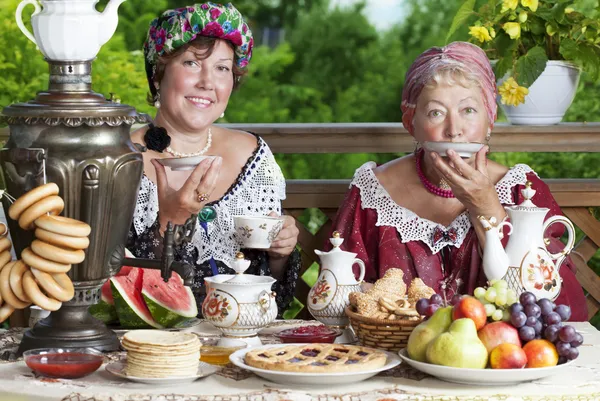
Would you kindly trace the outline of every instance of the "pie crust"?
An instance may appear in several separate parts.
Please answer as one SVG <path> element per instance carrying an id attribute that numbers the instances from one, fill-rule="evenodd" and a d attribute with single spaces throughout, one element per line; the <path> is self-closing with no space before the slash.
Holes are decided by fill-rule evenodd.
<path id="1" fill-rule="evenodd" d="M 281 347 L 265 348 L 249 351 L 245 356 L 245 363 L 250 366 L 267 370 L 308 373 L 336 373 L 365 371 L 379 368 L 385 365 L 387 361 L 387 355 L 383 352 L 372 348 L 350 345 L 313 343 L 315 344 L 293 345 Z"/>

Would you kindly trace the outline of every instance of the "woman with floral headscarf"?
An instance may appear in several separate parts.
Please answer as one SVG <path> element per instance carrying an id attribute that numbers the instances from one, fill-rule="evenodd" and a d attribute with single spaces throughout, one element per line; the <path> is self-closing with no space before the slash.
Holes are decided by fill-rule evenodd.
<path id="1" fill-rule="evenodd" d="M 144 171 L 127 246 L 137 257 L 160 258 L 162 235 L 168 222 L 181 225 L 193 214 L 198 214 L 197 228 L 190 243 L 175 250 L 175 259 L 197 266 L 193 290 L 199 303 L 204 299 L 204 276 L 235 272 L 229 267 L 240 247 L 234 235 L 233 215 L 281 215 L 281 202 L 285 197 L 285 183 L 282 173 L 266 143 L 257 135 L 212 125 L 218 118 L 222 117 L 233 89 L 238 86 L 252 56 L 253 41 L 252 34 L 242 15 L 232 4 L 223 5 L 210 2 L 167 11 L 151 22 L 144 50 L 147 77 L 150 90 L 149 100 L 158 109 L 153 123 L 132 133 L 132 141 L 146 145 L 147 151 L 143 153 Z M 267 251 L 243 249 L 245 256 L 252 261 L 247 273 L 273 276 L 278 280 L 274 287 L 280 314 L 292 299 L 300 265 L 299 253 L 295 248 L 299 232 L 292 217 L 285 216 L 282 230 Z M 203 155 L 216 156 L 202 160 L 192 171 L 181 172 L 168 170 L 157 160 Z"/>
<path id="2" fill-rule="evenodd" d="M 547 217 L 562 213 L 547 186 L 528 165 L 519 164 L 509 169 L 487 158 L 489 137 L 496 117 L 496 92 L 495 77 L 485 53 L 478 47 L 465 42 L 455 42 L 443 47 L 434 47 L 421 54 L 408 70 L 402 96 L 403 124 L 416 141 L 417 149 L 414 153 L 379 166 L 370 161 L 357 169 L 349 190 L 334 222 L 333 229 L 341 233 L 345 250 L 357 253 L 366 265 L 365 281 L 376 281 L 390 268 L 402 268 L 406 285 L 418 277 L 440 294 L 444 293 L 449 301 L 456 294 L 473 294 L 474 288 L 485 284 L 481 254 L 485 238 L 483 228 L 477 217 L 482 216 L 500 221 L 507 217 L 503 206 L 519 204 L 524 200 L 521 191 L 528 180 L 537 192 L 534 201 L 537 206 L 550 208 Z M 570 305 L 572 309 L 571 320 L 587 320 L 587 308 L 583 291 L 574 274 L 575 266 L 568 258 L 560 270 L 563 281 L 561 294 L 555 302 Z M 425 141 L 478 142 L 487 144 L 470 159 L 463 159 L 452 149 L 442 155 L 425 149 L 421 146 Z M 554 224 L 546 232 L 552 242 L 548 249 L 557 253 L 562 246 L 559 240 L 564 226 Z"/>

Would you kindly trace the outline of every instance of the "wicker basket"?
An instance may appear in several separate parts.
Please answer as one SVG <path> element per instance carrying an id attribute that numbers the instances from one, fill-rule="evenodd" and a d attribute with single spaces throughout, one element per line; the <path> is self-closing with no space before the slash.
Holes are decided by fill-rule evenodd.
<path id="1" fill-rule="evenodd" d="M 348 316 L 352 327 L 362 345 L 385 350 L 397 352 L 407 346 L 409 336 L 414 328 L 421 323 L 421 319 L 417 320 L 392 320 L 372 318 L 366 317 L 358 313 L 352 306 L 348 306 L 345 310 L 346 315 Z"/>

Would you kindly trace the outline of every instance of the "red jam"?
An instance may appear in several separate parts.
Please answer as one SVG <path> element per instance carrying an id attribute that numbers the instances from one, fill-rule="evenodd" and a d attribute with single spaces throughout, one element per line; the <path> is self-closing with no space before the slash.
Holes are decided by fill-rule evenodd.
<path id="1" fill-rule="evenodd" d="M 82 377 L 87 375 L 97 370 L 103 364 L 103 356 L 76 352 L 69 352 L 65 353 L 48 353 L 28 356 L 25 360 L 26 364 L 34 371 L 46 377 L 70 379 Z"/>
<path id="2" fill-rule="evenodd" d="M 333 343 L 336 337 L 340 335 L 341 331 L 330 328 L 324 325 L 309 325 L 296 328 L 284 330 L 275 334 L 283 343 Z"/>

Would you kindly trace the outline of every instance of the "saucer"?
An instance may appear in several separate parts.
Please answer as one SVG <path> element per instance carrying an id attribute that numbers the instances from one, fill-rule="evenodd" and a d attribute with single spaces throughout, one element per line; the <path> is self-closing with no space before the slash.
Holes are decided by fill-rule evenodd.
<path id="1" fill-rule="evenodd" d="M 162 165 L 169 168 L 174 171 L 178 171 L 191 170 L 195 168 L 199 163 L 205 159 L 209 158 L 211 159 L 216 156 L 206 156 L 198 156 L 175 158 L 171 158 L 157 159 Z"/>
<path id="2" fill-rule="evenodd" d="M 484 145 L 483 143 L 469 142 L 452 142 L 444 141 L 434 142 L 428 141 L 423 143 L 423 147 L 428 150 L 438 153 L 441 157 L 447 157 L 446 151 L 451 149 L 458 153 L 459 156 L 465 158 L 470 158 L 474 154 L 478 152 Z"/>
<path id="3" fill-rule="evenodd" d="M 160 378 L 139 377 L 128 375 L 125 371 L 125 361 L 112 362 L 105 366 L 105 370 L 115 376 L 135 382 L 156 385 L 172 385 L 192 382 L 200 378 L 211 375 L 217 372 L 220 368 L 214 366 L 203 362 L 199 362 L 198 369 L 196 375 L 184 376 L 175 376 Z"/>

